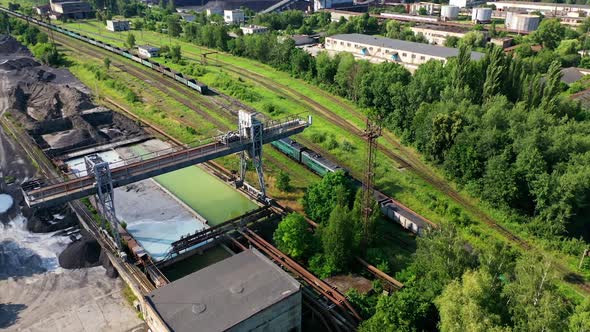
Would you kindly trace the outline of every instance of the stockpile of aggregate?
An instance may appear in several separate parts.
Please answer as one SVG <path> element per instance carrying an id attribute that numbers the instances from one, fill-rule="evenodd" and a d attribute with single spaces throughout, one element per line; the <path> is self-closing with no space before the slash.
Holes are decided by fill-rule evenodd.
<path id="1" fill-rule="evenodd" d="M 108 114 L 113 111 L 95 106 L 87 89 L 68 70 L 49 67 L 41 64 L 33 58 L 28 50 L 13 38 L 2 35 L 0 39 L 0 107 L 5 110 L 19 123 L 24 127 L 35 141 L 49 156 L 54 157 L 79 149 L 118 141 L 145 134 L 140 126 L 133 121 L 121 116 L 107 116 L 99 117 L 103 122 L 87 120 L 86 112 L 97 110 Z"/>
<path id="2" fill-rule="evenodd" d="M 83 234 L 82 239 L 71 243 L 67 246 L 59 256 L 58 260 L 61 267 L 67 269 L 75 269 L 93 267 L 101 265 L 100 259 L 101 253 L 101 248 L 98 242 L 93 238 L 87 234 Z"/>

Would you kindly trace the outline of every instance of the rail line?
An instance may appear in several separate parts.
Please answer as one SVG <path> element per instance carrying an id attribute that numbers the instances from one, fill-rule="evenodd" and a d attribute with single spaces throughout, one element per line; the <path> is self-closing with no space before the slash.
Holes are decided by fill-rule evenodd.
<path id="1" fill-rule="evenodd" d="M 464 208 L 507 239 L 521 248 L 525 250 L 537 250 L 526 241 L 517 236 L 503 226 L 494 221 L 486 214 L 461 195 L 447 183 L 442 180 L 424 165 L 422 161 L 408 153 L 405 154 L 406 158 L 400 156 L 380 144 L 378 149 L 402 167 L 406 168 L 413 172 L 425 181 L 438 189 Z M 210 59 L 224 64 L 224 70 L 233 71 L 254 81 L 268 88 L 272 85 L 272 89 L 275 93 L 281 89 L 296 93 L 297 97 L 306 101 L 317 107 L 323 108 L 323 106 L 312 100 L 308 97 L 286 86 L 273 81 L 273 85 L 263 82 L 264 76 L 242 69 L 236 70 L 237 67 L 221 60 L 217 59 Z M 573 272 L 562 263 L 554 261 L 555 268 L 564 275 L 564 280 L 583 289 L 586 293 L 590 293 L 590 283 L 584 280 L 582 276 Z M 333 115 L 327 117 L 332 121 L 356 134 L 360 133 L 360 129 L 342 118 Z M 344 107 L 358 118 L 360 113 L 352 107 L 332 96 L 322 93 L 325 96 Z M 391 133 L 385 132 L 384 138 L 387 142 L 403 151 L 405 148 L 394 139 Z M 324 115 L 330 111 L 324 108 L 321 113 Z M 285 92 L 281 92 L 281 95 L 285 96 Z M 253 78 L 254 74 L 259 78 Z M 324 151 L 324 149 L 318 149 L 318 151 Z M 231 67 L 235 69 L 228 69 Z"/>
<path id="2" fill-rule="evenodd" d="M 56 175 L 56 171 L 46 157 L 38 154 L 38 149 L 30 142 L 30 138 L 13 127 L 11 123 L 0 117 L 0 121 L 3 125 L 17 141 L 17 142 L 29 156 L 39 166 L 39 170 L 47 176 Z M 103 237 L 92 217 L 84 205 L 78 201 L 72 201 L 70 206 L 75 212 L 83 218 L 80 222 L 101 245 L 104 249 L 112 253 L 117 251 L 109 241 Z M 125 262 L 120 262 L 126 273 L 132 276 L 146 294 L 155 289 L 154 285 L 146 277 L 138 268 Z"/>
<path id="3" fill-rule="evenodd" d="M 240 231 L 241 235 L 251 243 L 258 249 L 265 253 L 278 263 L 284 266 L 289 270 L 326 297 L 345 312 L 349 313 L 359 321 L 363 319 L 360 316 L 348 301 L 345 296 L 322 280 L 316 277 L 293 260 L 260 237 L 254 232 L 246 228 L 244 231 Z"/>

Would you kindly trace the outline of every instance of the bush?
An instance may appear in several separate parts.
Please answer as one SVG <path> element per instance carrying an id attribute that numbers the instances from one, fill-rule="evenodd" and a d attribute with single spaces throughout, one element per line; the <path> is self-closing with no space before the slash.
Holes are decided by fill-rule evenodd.
<path id="1" fill-rule="evenodd" d="M 290 183 L 291 179 L 288 173 L 281 171 L 280 171 L 278 175 L 276 184 L 277 188 L 278 189 L 283 192 L 290 191 L 291 187 Z"/>
<path id="2" fill-rule="evenodd" d="M 313 132 L 310 137 L 312 142 L 315 143 L 323 143 L 326 139 L 326 133 L 322 132 Z"/>
<path id="3" fill-rule="evenodd" d="M 325 258 L 323 254 L 315 254 L 309 261 L 309 270 L 315 275 L 321 279 L 325 279 L 338 272 L 338 269 L 333 265 L 328 262 Z"/>
<path id="4" fill-rule="evenodd" d="M 356 148 L 353 144 L 346 140 L 345 139 L 342 143 L 341 148 L 343 151 L 348 152 L 352 152 L 357 149 Z"/>
<path id="5" fill-rule="evenodd" d="M 339 147 L 339 144 L 333 137 L 328 141 L 327 146 L 328 150 L 333 150 Z"/>

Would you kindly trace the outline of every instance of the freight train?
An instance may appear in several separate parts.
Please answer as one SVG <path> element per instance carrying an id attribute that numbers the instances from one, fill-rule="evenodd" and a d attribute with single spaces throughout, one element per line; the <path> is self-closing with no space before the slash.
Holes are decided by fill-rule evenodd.
<path id="1" fill-rule="evenodd" d="M 143 59 L 129 52 L 118 47 L 105 42 L 98 41 L 93 38 L 56 25 L 45 22 L 29 16 L 0 7 L 0 11 L 31 22 L 82 41 L 104 49 L 139 63 L 175 80 L 202 94 L 205 94 L 209 91 L 208 86 L 182 74 L 174 71 L 167 67 L 157 62 L 152 61 L 148 59 Z"/>
<path id="2" fill-rule="evenodd" d="M 279 140 L 271 142 L 272 146 L 295 161 L 305 166 L 315 173 L 321 176 L 332 172 L 341 171 L 348 173 L 345 169 L 299 143 L 289 138 L 284 138 Z M 396 222 L 406 229 L 418 235 L 419 235 L 426 229 L 436 227 L 435 224 L 413 211 L 399 202 L 376 190 L 374 192 L 375 198 L 379 204 L 384 215 L 388 218 Z"/>

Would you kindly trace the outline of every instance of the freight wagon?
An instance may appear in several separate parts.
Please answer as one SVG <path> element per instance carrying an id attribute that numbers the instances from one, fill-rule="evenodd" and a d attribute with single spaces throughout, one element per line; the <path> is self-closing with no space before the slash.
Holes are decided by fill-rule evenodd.
<path id="1" fill-rule="evenodd" d="M 271 145 L 292 159 L 304 165 L 317 174 L 323 176 L 328 173 L 341 170 L 347 173 L 345 169 L 321 156 L 317 153 L 309 149 L 297 142 L 289 138 L 285 138 L 270 143 Z M 399 202 L 374 189 L 374 195 L 380 207 L 382 212 L 387 218 L 396 222 L 406 229 L 416 234 L 420 235 L 426 228 L 436 227 L 436 225 L 416 213 Z"/>
<path id="2" fill-rule="evenodd" d="M 173 79 L 197 91 L 202 94 L 205 94 L 209 91 L 207 85 L 199 82 L 194 79 L 172 71 L 166 67 L 158 65 L 154 62 L 142 59 L 118 47 L 100 41 L 88 36 L 83 35 L 65 28 L 44 22 L 17 12 L 11 11 L 8 9 L 0 6 L 0 11 L 4 12 L 13 16 L 26 20 L 55 31 L 104 49 L 132 60 L 152 69 L 159 71 Z"/>

